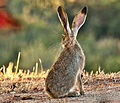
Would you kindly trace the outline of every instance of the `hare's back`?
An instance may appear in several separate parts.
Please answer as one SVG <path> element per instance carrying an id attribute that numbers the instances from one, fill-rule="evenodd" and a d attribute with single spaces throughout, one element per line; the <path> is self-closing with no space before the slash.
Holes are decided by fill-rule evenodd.
<path id="1" fill-rule="evenodd" d="M 55 63 L 51 68 L 46 79 L 46 83 L 45 81 L 46 86 L 50 89 L 54 89 L 54 90 L 59 92 L 60 91 L 68 92 L 69 89 L 72 88 L 73 85 L 75 80 L 75 73 L 76 75 L 75 71 L 72 72 L 70 71 L 71 67 L 71 65 L 70 67 L 72 61 L 67 59 L 70 59 L 68 58 L 72 56 L 72 53 L 67 52 L 66 54 L 66 51 L 63 51 L 60 55 L 56 62 Z"/>
<path id="2" fill-rule="evenodd" d="M 56 91 L 60 92 L 59 91 L 67 93 L 65 92 L 67 92 L 72 88 L 75 82 L 76 76 L 77 73 L 80 66 L 80 62 L 78 65 L 77 61 L 78 63 L 78 59 L 76 59 L 77 55 L 75 52 L 68 48 L 69 49 L 63 50 L 63 51 L 60 55 L 56 62 L 55 63 L 51 68 L 46 79 L 46 84 L 49 89 L 54 89 L 52 90 Z"/>
<path id="3" fill-rule="evenodd" d="M 53 69 L 55 70 L 52 69 L 49 73 L 46 79 L 46 84 L 49 89 L 53 89 L 55 91 L 61 92 L 59 91 L 63 92 L 62 91 L 66 92 L 73 86 L 75 77 L 73 77 L 75 76 L 70 73 L 66 71 L 62 71 L 58 69 L 59 70 Z"/>

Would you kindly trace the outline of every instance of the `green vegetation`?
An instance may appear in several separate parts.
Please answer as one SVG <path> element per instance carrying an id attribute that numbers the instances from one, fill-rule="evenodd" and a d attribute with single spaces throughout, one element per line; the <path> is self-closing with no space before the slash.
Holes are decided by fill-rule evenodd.
<path id="1" fill-rule="evenodd" d="M 120 35 L 120 12 L 119 14 L 120 8 L 120 4 L 119 0 L 98 0 L 100 1 L 92 0 L 37 0 L 10 0 L 8 4 L 9 4 L 9 9 L 13 15 L 20 19 L 23 25 L 22 30 L 20 31 L 4 30 L 0 30 L 0 65 L 1 67 L 4 63 L 7 67 L 9 61 L 16 61 L 18 52 L 20 51 L 21 53 L 20 68 L 25 68 L 23 69 L 31 68 L 35 65 L 35 61 L 36 63 L 40 57 L 42 61 L 44 68 L 50 68 L 50 67 L 61 50 L 60 44 L 61 38 L 61 34 L 63 33 L 63 29 L 58 19 L 57 15 L 56 10 L 59 5 L 61 5 L 64 7 L 68 14 L 70 23 L 71 25 L 73 17 L 77 14 L 76 13 L 85 5 L 89 6 L 88 7 L 88 14 L 86 22 L 80 30 L 77 38 L 83 48 L 84 51 L 86 56 L 86 64 L 85 68 L 88 72 L 89 71 L 93 70 L 94 71 L 98 70 L 99 66 L 106 72 L 116 72 L 120 70 L 120 39 L 119 41 Z"/>

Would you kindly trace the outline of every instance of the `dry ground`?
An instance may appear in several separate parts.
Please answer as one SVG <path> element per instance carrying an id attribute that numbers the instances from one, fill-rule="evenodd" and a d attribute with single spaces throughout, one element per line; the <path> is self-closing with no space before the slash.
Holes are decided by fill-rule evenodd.
<path id="1" fill-rule="evenodd" d="M 77 97 L 73 97 L 57 99 L 51 99 L 49 98 L 44 90 L 44 84 L 45 76 L 35 75 L 37 76 L 31 77 L 22 78 L 22 75 L 18 75 L 17 79 L 15 79 L 5 78 L 4 75 L 0 75 L 0 103 L 43 103 L 41 102 L 46 103 L 120 103 L 120 72 L 116 73 L 106 74 L 105 75 L 103 71 L 99 72 L 96 72 L 94 75 L 91 71 L 91 75 L 86 72 L 83 73 L 83 82 L 85 91 L 85 95 L 83 96 Z"/>

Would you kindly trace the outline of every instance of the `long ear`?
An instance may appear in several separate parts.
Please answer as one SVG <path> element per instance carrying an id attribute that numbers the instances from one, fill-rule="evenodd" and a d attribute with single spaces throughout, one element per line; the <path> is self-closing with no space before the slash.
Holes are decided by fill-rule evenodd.
<path id="1" fill-rule="evenodd" d="M 74 34 L 75 38 L 77 35 L 78 31 L 80 28 L 84 23 L 86 19 L 87 11 L 87 7 L 84 7 L 84 8 L 79 11 L 79 12 L 75 17 L 72 23 L 72 30 Z"/>
<path id="2" fill-rule="evenodd" d="M 67 35 L 71 35 L 71 31 L 69 25 L 68 18 L 66 13 L 62 7 L 60 6 L 59 5 L 57 12 L 58 10 L 57 14 L 58 12 L 58 16 L 63 27 L 66 34 Z"/>

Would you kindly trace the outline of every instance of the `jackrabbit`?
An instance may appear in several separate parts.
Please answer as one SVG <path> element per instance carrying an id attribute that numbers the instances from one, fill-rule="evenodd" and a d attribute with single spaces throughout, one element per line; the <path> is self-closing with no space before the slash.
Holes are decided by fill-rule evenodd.
<path id="1" fill-rule="evenodd" d="M 50 97 L 55 98 L 59 98 L 69 96 L 79 96 L 80 94 L 83 95 L 84 93 L 83 87 L 82 85 L 81 74 L 85 64 L 85 57 L 82 49 L 80 45 L 76 39 L 76 38 L 78 31 L 80 28 L 84 23 L 86 18 L 87 12 L 87 7 L 85 7 L 79 11 L 79 12 L 75 17 L 72 24 L 72 30 L 70 29 L 68 20 L 67 15 L 64 10 L 61 6 L 59 6 L 57 12 L 58 10 L 58 16 L 64 29 L 64 33 L 65 32 L 62 36 L 62 44 L 64 47 L 63 51 L 60 54 L 58 58 L 54 64 L 52 66 L 49 72 L 45 81 L 46 92 L 47 92 Z M 78 91 L 75 90 L 78 89 Z"/>

